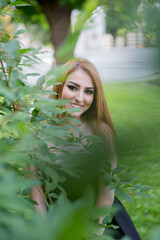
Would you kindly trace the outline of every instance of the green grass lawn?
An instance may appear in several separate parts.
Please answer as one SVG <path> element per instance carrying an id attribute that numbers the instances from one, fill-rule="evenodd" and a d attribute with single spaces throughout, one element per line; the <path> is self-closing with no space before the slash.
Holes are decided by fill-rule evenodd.
<path id="1" fill-rule="evenodd" d="M 134 197 L 134 204 L 124 202 L 125 205 L 142 239 L 143 240 L 148 240 L 149 238 L 148 233 L 153 229 L 160 224 L 160 86 L 160 79 L 155 82 L 159 84 L 151 84 L 151 81 L 119 83 L 113 84 L 104 84 L 105 93 L 116 130 L 117 136 L 118 165 L 123 165 L 127 167 L 132 167 L 134 175 L 141 177 L 140 182 L 153 187 L 149 191 L 151 198 Z"/>

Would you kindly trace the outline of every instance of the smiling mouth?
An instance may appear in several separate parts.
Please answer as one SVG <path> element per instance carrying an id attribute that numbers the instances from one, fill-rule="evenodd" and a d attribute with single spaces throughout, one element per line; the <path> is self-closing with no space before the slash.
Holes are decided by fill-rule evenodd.
<path id="1" fill-rule="evenodd" d="M 71 104 L 72 109 L 73 108 L 77 108 L 76 107 L 80 108 L 80 109 L 84 107 L 83 105 L 72 103 L 74 104 Z"/>

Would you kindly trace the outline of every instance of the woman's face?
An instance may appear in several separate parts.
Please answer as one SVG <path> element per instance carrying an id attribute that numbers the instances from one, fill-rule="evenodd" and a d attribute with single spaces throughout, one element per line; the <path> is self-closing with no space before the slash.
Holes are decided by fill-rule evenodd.
<path id="1" fill-rule="evenodd" d="M 65 99 L 70 100 L 71 103 L 67 104 L 66 107 L 67 108 L 71 109 L 72 108 L 77 108 L 81 111 L 78 112 L 75 112 L 71 115 L 78 118 L 79 117 L 85 112 L 89 109 L 93 101 L 94 97 L 94 86 L 91 77 L 84 71 L 80 69 L 78 69 L 70 74 L 67 79 L 64 85 L 62 92 L 62 98 Z"/>

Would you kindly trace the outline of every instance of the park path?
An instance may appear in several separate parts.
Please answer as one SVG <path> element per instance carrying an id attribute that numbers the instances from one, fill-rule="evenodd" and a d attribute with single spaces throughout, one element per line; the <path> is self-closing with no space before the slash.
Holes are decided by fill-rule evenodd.
<path id="1" fill-rule="evenodd" d="M 86 57 L 94 63 L 97 68 L 103 82 L 119 82 L 141 80 L 153 79 L 160 77 L 160 62 L 159 53 L 158 49 L 154 48 L 126 48 L 118 49 L 114 48 L 106 51 L 92 51 L 81 54 L 82 57 Z"/>
<path id="2" fill-rule="evenodd" d="M 98 50 L 86 51 L 78 55 L 78 56 L 86 58 L 93 62 L 97 68 L 103 82 L 110 83 L 118 82 L 133 81 L 137 80 L 138 81 L 152 79 L 160 78 L 160 67 L 159 69 L 160 63 L 159 52 L 157 48 L 126 48 L 118 49 L 114 48 L 109 50 L 103 51 Z M 41 74 L 45 74 L 52 68 L 54 60 L 53 56 L 54 52 L 51 48 L 48 48 L 48 53 L 38 56 L 44 61 L 38 64 L 33 68 L 33 72 L 37 72 Z M 37 77 L 31 77 L 27 79 L 30 84 L 35 84 Z M 26 68 L 24 71 L 26 73 L 30 70 Z"/>

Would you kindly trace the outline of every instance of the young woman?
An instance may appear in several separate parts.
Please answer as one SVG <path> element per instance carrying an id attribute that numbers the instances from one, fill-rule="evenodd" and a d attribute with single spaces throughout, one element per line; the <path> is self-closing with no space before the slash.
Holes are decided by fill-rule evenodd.
<path id="1" fill-rule="evenodd" d="M 110 155 L 112 166 L 114 169 L 116 166 L 116 162 L 115 139 L 115 131 L 104 94 L 102 85 L 99 74 L 93 64 L 89 61 L 85 59 L 72 59 L 63 66 L 68 70 L 65 71 L 61 80 L 62 84 L 53 86 L 53 91 L 58 94 L 50 96 L 54 99 L 59 99 L 63 98 L 71 101 L 72 102 L 65 107 L 68 108 L 77 108 L 80 110 L 72 114 L 72 116 L 79 119 L 82 123 L 84 129 L 84 133 L 89 130 L 93 134 L 100 136 L 104 141 L 104 146 Z"/>
<path id="2" fill-rule="evenodd" d="M 89 61 L 85 59 L 72 59 L 64 65 L 64 72 L 63 77 L 59 80 L 62 84 L 53 86 L 53 91 L 58 94 L 50 96 L 55 99 L 66 99 L 70 101 L 66 106 L 67 109 L 78 108 L 77 112 L 72 113 L 73 117 L 81 121 L 82 125 L 78 126 L 81 131 L 86 135 L 93 134 L 101 137 L 104 143 L 103 146 L 104 151 L 108 154 L 109 153 L 112 168 L 116 168 L 116 161 L 115 138 L 115 131 L 104 94 L 102 84 L 98 73 L 96 69 L 93 64 Z M 114 200 L 116 205 L 117 204 L 122 207 L 121 214 L 115 216 L 114 221 L 115 225 L 119 225 L 120 227 L 119 236 L 117 236 L 117 240 L 122 236 L 127 235 L 137 240 L 140 239 L 127 213 L 125 212 L 126 219 L 124 219 L 128 222 L 126 225 L 128 230 L 128 223 L 132 233 L 126 232 L 124 224 L 125 223 L 121 224 L 121 217 L 124 213 L 123 207 L 114 197 L 114 190 L 109 191 L 108 187 L 104 188 L 100 186 L 99 197 L 98 195 L 97 206 L 112 206 Z M 46 211 L 46 208 L 44 198 L 42 197 L 43 193 L 43 189 L 40 187 L 38 191 L 35 187 L 31 191 L 31 198 L 38 202 L 39 206 L 37 206 L 38 210 L 42 211 Z M 102 217 L 99 222 L 102 223 L 103 219 Z"/>

